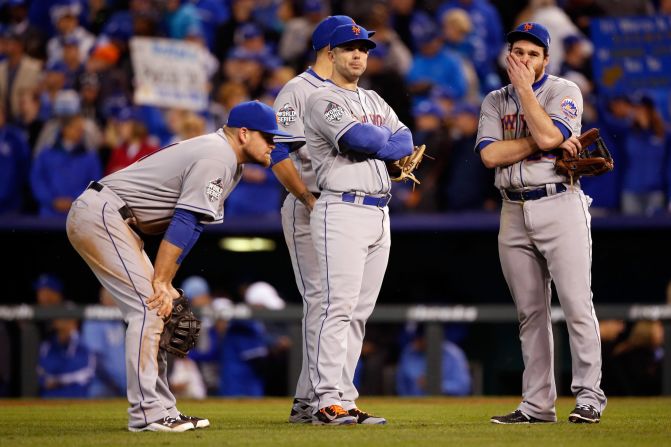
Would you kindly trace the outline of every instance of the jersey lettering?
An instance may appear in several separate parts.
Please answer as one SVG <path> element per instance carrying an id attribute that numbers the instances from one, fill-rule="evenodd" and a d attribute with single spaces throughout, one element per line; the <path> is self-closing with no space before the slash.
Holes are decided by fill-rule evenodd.
<path id="1" fill-rule="evenodd" d="M 369 114 L 371 115 L 366 115 L 362 116 L 362 118 L 361 122 L 363 123 L 367 123 L 369 122 L 374 125 L 380 127 L 383 125 L 383 118 L 381 115 L 377 114 Z"/>

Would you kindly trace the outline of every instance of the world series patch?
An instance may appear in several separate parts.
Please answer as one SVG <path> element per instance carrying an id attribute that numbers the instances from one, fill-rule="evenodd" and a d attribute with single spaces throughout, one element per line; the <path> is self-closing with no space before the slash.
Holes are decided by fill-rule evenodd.
<path id="1" fill-rule="evenodd" d="M 573 99 L 569 97 L 565 97 L 561 103 L 561 109 L 565 116 L 571 119 L 576 119 L 578 114 L 578 109 Z"/>
<path id="2" fill-rule="evenodd" d="M 285 127 L 289 126 L 296 121 L 297 117 L 297 113 L 293 107 L 288 103 L 286 103 L 278 110 L 277 115 L 277 122 Z"/>
<path id="3" fill-rule="evenodd" d="M 223 178 L 218 178 L 208 183 L 206 190 L 206 194 L 208 198 L 211 202 L 215 202 L 219 201 L 222 195 L 223 191 Z"/>
<path id="4" fill-rule="evenodd" d="M 324 118 L 329 122 L 340 121 L 344 115 L 345 112 L 343 108 L 335 103 L 329 102 L 324 112 Z"/>

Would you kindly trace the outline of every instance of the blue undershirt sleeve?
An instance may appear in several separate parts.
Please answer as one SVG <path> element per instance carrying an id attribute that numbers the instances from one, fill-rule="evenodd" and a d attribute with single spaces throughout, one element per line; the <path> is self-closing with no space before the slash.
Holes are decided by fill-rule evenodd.
<path id="1" fill-rule="evenodd" d="M 289 157 L 290 149 L 290 144 L 278 142 L 280 143 L 275 143 L 275 147 L 271 152 L 271 166 L 273 166 Z"/>
<path id="2" fill-rule="evenodd" d="M 412 135 L 409 129 L 406 128 L 402 128 L 391 136 L 385 146 L 375 154 L 375 158 L 383 160 L 398 160 L 412 153 L 413 149 L 413 144 Z"/>
<path id="3" fill-rule="evenodd" d="M 177 264 L 181 264 L 182 261 L 191 249 L 199 237 L 202 232 L 204 225 L 198 222 L 198 214 L 178 207 L 175 212 L 168 228 L 164 236 L 164 239 L 176 246 L 182 248 L 182 252 L 177 260 Z"/>
<path id="4" fill-rule="evenodd" d="M 481 151 L 490 144 L 494 142 L 495 141 L 488 140 L 484 140 L 480 142 L 480 144 L 475 148 L 476 152 L 480 152 Z"/>
<path id="5" fill-rule="evenodd" d="M 371 155 L 375 154 L 383 148 L 388 141 L 391 135 L 391 130 L 385 127 L 376 126 L 369 123 L 358 123 L 354 125 L 341 136 L 338 142 L 340 149 L 347 149 Z"/>
<path id="6" fill-rule="evenodd" d="M 564 141 L 569 138 L 572 134 L 571 130 L 563 123 L 557 120 L 553 120 L 553 124 L 559 129 L 563 136 L 564 140 Z"/>

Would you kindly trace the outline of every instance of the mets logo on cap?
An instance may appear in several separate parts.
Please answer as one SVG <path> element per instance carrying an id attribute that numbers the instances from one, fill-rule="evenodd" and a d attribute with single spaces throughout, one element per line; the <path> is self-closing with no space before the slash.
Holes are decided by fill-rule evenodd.
<path id="1" fill-rule="evenodd" d="M 534 25 L 531 23 L 525 23 L 523 29 L 526 32 L 532 30 Z"/>
<path id="2" fill-rule="evenodd" d="M 361 30 L 358 26 L 354 25 L 352 27 L 352 32 L 357 36 L 359 36 L 361 32 Z"/>

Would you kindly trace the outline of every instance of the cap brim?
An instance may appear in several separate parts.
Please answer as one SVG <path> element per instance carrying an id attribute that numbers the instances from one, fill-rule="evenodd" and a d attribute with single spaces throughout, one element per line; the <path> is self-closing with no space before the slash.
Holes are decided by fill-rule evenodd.
<path id="1" fill-rule="evenodd" d="M 532 34 L 527 32 L 519 31 L 513 31 L 507 34 L 507 42 L 511 44 L 517 41 L 522 40 L 527 40 L 537 44 L 542 47 L 547 48 L 543 41 Z"/>
<path id="2" fill-rule="evenodd" d="M 364 42 L 368 48 L 368 49 L 372 49 L 377 47 L 376 43 L 369 39 L 364 39 L 356 38 L 358 39 L 353 39 L 344 41 L 335 46 L 340 47 L 347 44 L 354 42 Z"/>
<path id="3" fill-rule="evenodd" d="M 291 137 L 294 135 L 289 134 L 278 129 L 276 130 L 257 130 L 260 132 L 271 135 L 278 136 Z"/>

